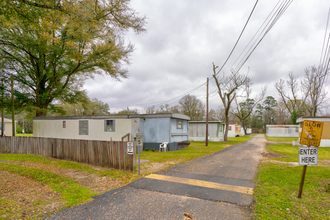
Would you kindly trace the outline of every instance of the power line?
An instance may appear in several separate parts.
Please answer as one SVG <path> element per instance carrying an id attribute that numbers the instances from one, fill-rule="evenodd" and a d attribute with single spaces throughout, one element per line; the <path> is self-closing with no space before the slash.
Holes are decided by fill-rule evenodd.
<path id="1" fill-rule="evenodd" d="M 148 103 L 138 104 L 132 105 L 134 106 L 138 105 L 139 106 L 145 107 L 152 106 L 156 106 L 154 107 L 160 106 L 164 104 L 173 103 L 177 101 L 177 99 L 179 99 L 186 95 L 193 93 L 195 91 L 201 87 L 207 84 L 206 83 L 206 82 L 202 84 L 189 91 L 178 96 L 174 98 L 170 99 L 166 101 L 152 103 Z"/>
<path id="2" fill-rule="evenodd" d="M 324 59 L 325 57 L 323 57 L 323 51 L 324 51 L 325 44 L 327 32 L 329 20 L 330 12 L 330 6 L 329 8 L 327 20 L 325 33 L 324 38 L 324 39 L 322 47 L 321 55 L 320 59 L 320 63 L 319 66 L 323 66 Z M 322 60 L 322 56 L 323 58 L 323 62 Z M 328 42 L 329 44 L 329 41 Z M 326 55 L 326 52 L 325 53 Z"/>
<path id="3" fill-rule="evenodd" d="M 248 19 L 245 24 L 239 36 L 239 37 L 236 42 L 234 46 L 226 60 L 222 66 L 216 74 L 217 75 L 223 68 L 231 56 L 237 45 L 247 25 L 254 11 L 254 9 L 255 9 L 258 2 L 258 0 L 257 0 L 248 18 Z"/>
<path id="4" fill-rule="evenodd" d="M 232 68 L 241 57 L 248 47 L 259 32 L 271 15 L 276 8 L 277 6 L 280 2 L 279 0 L 275 6 L 274 6 L 272 10 L 262 24 L 254 35 L 249 42 L 245 47 L 243 50 L 234 62 L 232 66 Z"/>
<path id="5" fill-rule="evenodd" d="M 323 44 L 321 56 L 321 60 L 323 55 L 323 61 L 321 65 L 322 67 L 322 72 L 324 68 L 324 71 L 328 71 L 330 60 L 330 43 L 329 45 L 330 39 L 330 32 L 329 35 L 326 48 L 325 49 L 324 56 L 323 54 L 324 42 Z M 325 38 L 326 38 L 328 26 L 329 25 L 330 9 L 329 7 L 327 22 L 325 34 Z"/>
<path id="6" fill-rule="evenodd" d="M 257 39 L 255 42 L 255 44 L 254 46 L 252 45 L 249 50 L 244 57 L 240 62 L 236 68 L 235 67 L 235 72 L 238 72 L 246 62 L 252 54 L 257 47 L 259 45 L 266 35 L 268 33 L 278 20 L 284 13 L 288 7 L 289 7 L 293 0 L 285 0 L 287 1 L 283 1 L 279 8 L 276 11 L 272 17 L 272 19 L 267 23 L 268 27 L 266 25 L 263 30 L 267 30 L 262 34 L 262 37 L 260 33 L 261 38 L 260 39 L 257 43 Z"/>

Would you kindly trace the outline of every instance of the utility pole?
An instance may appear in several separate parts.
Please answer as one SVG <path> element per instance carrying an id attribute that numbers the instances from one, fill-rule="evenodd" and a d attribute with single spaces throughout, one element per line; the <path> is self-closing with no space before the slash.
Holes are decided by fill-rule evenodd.
<path id="1" fill-rule="evenodd" d="M 11 96 L 12 108 L 11 106 L 12 114 L 12 135 L 14 138 L 15 134 L 15 121 L 14 106 L 14 96 L 13 92 L 14 94 L 13 89 L 13 74 L 11 74 Z"/>
<path id="2" fill-rule="evenodd" d="M 2 113 L 1 128 L 1 137 L 5 136 L 4 135 L 4 80 L 2 77 L 2 83 L 1 87 L 2 95 L 2 101 L 1 105 Z"/>
<path id="3" fill-rule="evenodd" d="M 209 92 L 208 93 L 209 88 L 208 90 L 209 84 L 209 78 L 207 78 L 207 89 L 206 94 L 207 92 L 206 99 L 206 146 L 208 146 L 208 119 L 209 121 L 208 117 L 209 109 L 208 111 L 208 106 Z"/>

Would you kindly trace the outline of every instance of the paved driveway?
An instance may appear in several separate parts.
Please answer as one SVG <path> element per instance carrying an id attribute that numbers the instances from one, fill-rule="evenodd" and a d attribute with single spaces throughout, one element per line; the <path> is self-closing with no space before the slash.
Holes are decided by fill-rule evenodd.
<path id="1" fill-rule="evenodd" d="M 173 167 L 164 171 L 137 180 L 126 186 L 103 194 L 95 197 L 93 202 L 73 208 L 67 209 L 57 213 L 46 219 L 183 219 L 184 212 L 191 214 L 197 219 L 250 219 L 251 215 L 250 204 L 253 198 L 254 178 L 257 168 L 266 140 L 263 135 L 258 135 L 247 141 L 241 144 L 229 147 L 212 155 L 196 159 Z"/>

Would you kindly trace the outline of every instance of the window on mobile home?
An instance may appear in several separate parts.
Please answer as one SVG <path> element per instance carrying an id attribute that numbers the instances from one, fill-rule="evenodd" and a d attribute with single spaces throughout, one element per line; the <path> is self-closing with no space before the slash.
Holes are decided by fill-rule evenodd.
<path id="1" fill-rule="evenodd" d="M 182 129 L 183 127 L 183 121 L 179 120 L 177 122 L 177 129 Z"/>
<path id="2" fill-rule="evenodd" d="M 105 120 L 104 122 L 105 126 L 104 131 L 109 132 L 114 132 L 115 130 L 115 120 Z"/>
<path id="3" fill-rule="evenodd" d="M 79 135 L 88 135 L 88 120 L 80 120 L 79 123 Z"/>

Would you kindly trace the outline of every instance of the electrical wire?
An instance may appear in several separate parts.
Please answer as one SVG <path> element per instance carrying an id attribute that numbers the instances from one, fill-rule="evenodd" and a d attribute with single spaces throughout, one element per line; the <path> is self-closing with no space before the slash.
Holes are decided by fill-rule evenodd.
<path id="1" fill-rule="evenodd" d="M 223 68 L 231 56 L 237 45 L 247 25 L 257 5 L 258 1 L 259 0 L 257 0 L 248 18 L 248 19 L 245 24 L 235 44 L 233 48 L 228 56 L 226 60 L 222 66 L 219 70 L 215 75 L 217 75 Z"/>
<path id="2" fill-rule="evenodd" d="M 326 45 L 328 46 L 325 46 L 326 37 L 328 32 L 329 23 L 330 15 L 330 6 L 329 8 L 327 20 L 325 34 L 322 49 L 320 61 L 319 67 L 322 72 L 324 71 L 324 73 L 325 77 L 324 82 L 327 82 L 329 77 L 329 72 L 330 54 L 330 33 L 329 31 L 329 36 Z M 324 50 L 324 55 L 323 53 Z M 323 62 L 322 60 L 323 57 Z"/>
<path id="3" fill-rule="evenodd" d="M 281 5 L 272 16 L 272 19 L 269 20 L 267 24 L 263 29 L 263 31 L 259 34 L 259 38 L 262 35 L 258 42 L 258 39 L 254 42 L 238 64 L 235 71 L 237 73 L 247 61 L 256 48 L 264 38 L 265 36 L 283 14 L 292 2 L 294 0 L 286 0 L 281 3 Z M 160 106 L 165 104 L 170 105 L 177 102 L 181 98 L 186 95 L 191 94 L 201 87 L 206 84 L 206 82 L 181 95 L 166 101 L 151 103 L 137 104 L 132 106 L 151 106 L 155 107 Z M 216 74 L 217 75 L 223 68 L 228 61 L 236 47 L 243 34 L 252 15 L 257 5 L 258 1 L 257 0 L 244 26 L 233 48 L 222 66 Z M 258 30 L 245 48 L 241 54 L 244 52 L 250 43 L 257 34 L 273 12 L 279 3 L 279 1 L 275 6 L 262 25 Z M 217 86 L 214 90 L 213 88 L 210 93 L 211 97 L 215 96 L 217 93 Z M 214 79 L 212 74 L 210 80 Z M 203 95 L 204 99 L 206 97 Z M 235 62 L 238 60 L 237 58 Z"/>
<path id="4" fill-rule="evenodd" d="M 276 8 L 281 1 L 282 0 L 279 0 L 275 6 L 274 6 L 272 10 L 262 24 L 254 35 L 249 42 L 245 47 L 237 58 L 234 62 L 232 66 L 233 67 L 241 57 L 248 47 L 252 42 L 253 40 L 257 35 L 270 17 L 273 13 Z"/>
<path id="5" fill-rule="evenodd" d="M 266 35 L 271 29 L 279 19 L 284 13 L 288 7 L 289 7 L 293 0 L 285 0 L 287 1 L 283 1 L 279 8 L 276 11 L 272 17 L 272 19 L 267 23 L 268 27 L 266 25 L 264 28 L 265 31 L 257 43 L 257 39 L 255 42 L 255 45 L 250 47 L 249 51 L 248 51 L 244 57 L 240 62 L 235 69 L 235 72 L 239 72 L 239 71 L 246 62 L 250 57 L 254 51 L 264 38 Z M 259 36 L 261 36 L 260 34 Z"/>
<path id="6" fill-rule="evenodd" d="M 323 67 L 324 60 L 325 56 L 324 58 L 323 53 L 325 45 L 326 38 L 327 32 L 329 22 L 330 10 L 330 6 L 329 8 L 327 20 L 325 33 L 324 38 L 324 39 L 322 47 L 321 55 L 320 59 L 320 63 L 319 66 L 322 67 Z M 323 60 L 322 62 L 322 58 L 323 56 Z M 329 44 L 329 41 L 328 42 Z M 325 53 L 326 55 L 326 52 Z"/>

